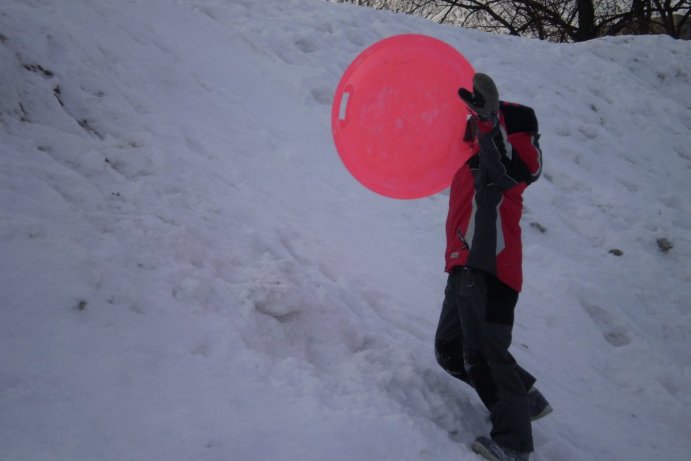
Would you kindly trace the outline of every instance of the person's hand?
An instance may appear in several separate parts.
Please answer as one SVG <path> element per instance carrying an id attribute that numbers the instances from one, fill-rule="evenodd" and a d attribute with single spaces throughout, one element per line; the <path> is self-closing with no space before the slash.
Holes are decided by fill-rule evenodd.
<path id="1" fill-rule="evenodd" d="M 458 93 L 460 97 L 473 114 L 479 119 L 479 126 L 481 130 L 488 127 L 486 122 L 490 122 L 490 127 L 496 127 L 498 123 L 499 100 L 497 87 L 493 81 L 488 75 L 480 73 L 476 73 L 473 78 L 473 91 L 463 88 L 458 89 Z"/>

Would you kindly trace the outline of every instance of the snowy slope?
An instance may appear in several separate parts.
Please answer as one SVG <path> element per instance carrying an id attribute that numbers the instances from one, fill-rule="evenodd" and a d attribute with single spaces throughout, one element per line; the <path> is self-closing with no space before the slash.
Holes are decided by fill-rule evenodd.
<path id="1" fill-rule="evenodd" d="M 393 34 L 414 32 L 435 36 L 458 48 L 477 69 L 495 76 L 505 99 L 532 104 L 541 119 L 544 177 L 527 191 L 524 224 L 526 286 L 519 302 L 513 350 L 557 410 L 534 427 L 537 461 L 685 459 L 691 451 L 691 262 L 691 205 L 687 197 L 691 175 L 691 47 L 664 37 L 612 38 L 575 45 L 556 45 L 441 26 L 413 17 L 312 0 L 72 0 L 4 0 L 0 12 L 0 460 L 476 460 L 467 444 L 489 429 L 485 411 L 473 391 L 452 380 L 435 363 L 432 342 L 445 282 L 443 260 L 446 193 L 415 201 L 395 201 L 368 192 L 347 174 L 331 143 L 329 118 L 332 93 L 345 67 L 367 45 Z M 666 239 L 674 248 L 663 253 L 657 240 Z"/>

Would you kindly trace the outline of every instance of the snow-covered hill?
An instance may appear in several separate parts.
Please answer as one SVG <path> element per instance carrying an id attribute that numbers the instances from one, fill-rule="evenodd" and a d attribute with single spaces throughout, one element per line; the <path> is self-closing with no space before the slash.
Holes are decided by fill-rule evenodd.
<path id="1" fill-rule="evenodd" d="M 333 148 L 329 123 L 331 96 L 344 69 L 361 50 L 385 36 L 413 32 L 436 36 L 460 50 L 478 70 L 494 75 L 505 98 L 534 106 L 541 122 L 545 174 L 527 191 L 524 224 L 526 285 L 519 304 L 513 351 L 555 407 L 555 414 L 535 424 L 536 461 L 683 460 L 691 451 L 691 201 L 691 47 L 664 37 L 610 38 L 577 45 L 558 45 L 441 26 L 413 17 L 313 0 L 72 0 L 3 0 L 0 13 L 0 461 L 86 460 L 475 460 L 467 444 L 490 429 L 484 409 L 474 393 L 445 374 L 435 363 L 432 342 L 444 289 L 443 256 L 447 194 L 416 201 L 397 201 L 369 193 L 346 172 Z"/>

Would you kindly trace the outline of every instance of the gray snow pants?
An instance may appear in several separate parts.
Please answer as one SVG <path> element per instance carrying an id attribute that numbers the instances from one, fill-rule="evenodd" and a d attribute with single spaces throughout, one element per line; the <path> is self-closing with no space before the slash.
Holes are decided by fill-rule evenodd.
<path id="1" fill-rule="evenodd" d="M 467 267 L 455 267 L 449 275 L 435 340 L 435 350 L 438 362 L 450 374 L 474 387 L 480 398 L 490 411 L 492 425 L 491 438 L 501 446 L 522 452 L 533 452 L 533 445 L 528 393 L 536 379 L 519 366 L 509 352 L 512 336 L 514 310 L 519 294 L 487 272 Z"/>

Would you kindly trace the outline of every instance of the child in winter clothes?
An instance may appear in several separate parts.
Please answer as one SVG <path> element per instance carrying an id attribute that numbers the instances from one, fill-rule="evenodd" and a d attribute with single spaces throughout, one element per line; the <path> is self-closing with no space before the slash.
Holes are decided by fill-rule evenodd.
<path id="1" fill-rule="evenodd" d="M 459 95 L 473 113 L 468 121 L 465 140 L 472 143 L 474 154 L 457 172 L 452 182 L 446 228 L 447 239 L 446 268 L 449 276 L 435 340 L 435 350 L 439 364 L 453 376 L 471 385 L 490 412 L 492 424 L 491 438 L 479 437 L 472 446 L 475 451 L 492 461 L 527 461 L 533 449 L 531 421 L 550 413 L 551 408 L 540 392 L 534 388 L 535 378 L 519 366 L 509 351 L 514 320 L 514 311 L 522 285 L 522 253 L 520 221 L 522 213 L 522 195 L 527 186 L 539 178 L 542 164 L 537 121 L 534 111 L 529 107 L 499 101 L 497 87 L 488 75 L 477 73 L 473 79 L 473 92 L 461 87 Z"/>

